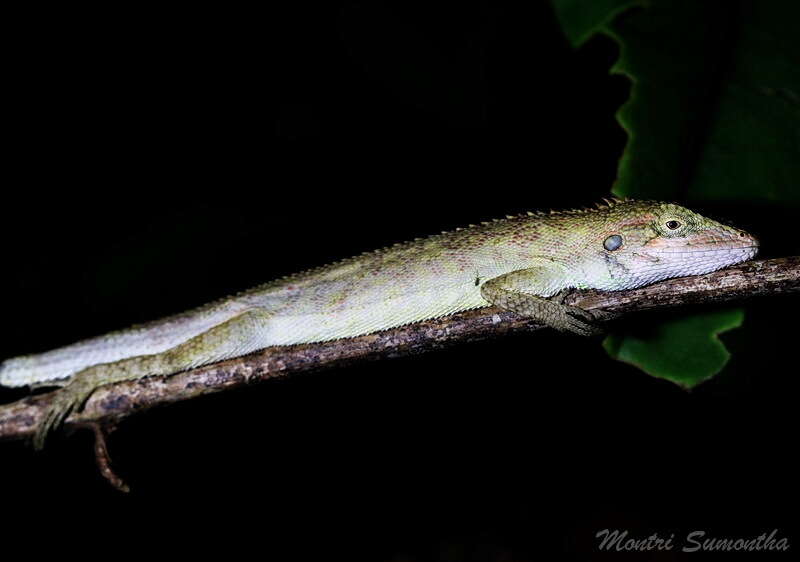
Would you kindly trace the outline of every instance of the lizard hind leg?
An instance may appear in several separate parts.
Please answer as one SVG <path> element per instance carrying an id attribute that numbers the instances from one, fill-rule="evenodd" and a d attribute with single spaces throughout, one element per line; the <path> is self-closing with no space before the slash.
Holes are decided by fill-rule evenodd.
<path id="1" fill-rule="evenodd" d="M 251 353 L 269 345 L 266 337 L 270 313 L 261 308 L 248 310 L 172 348 L 157 354 L 136 356 L 109 363 L 98 364 L 86 368 L 72 376 L 67 384 L 53 393 L 52 401 L 38 425 L 33 440 L 34 449 L 42 449 L 48 436 L 64 422 L 71 412 L 79 410 L 97 388 L 107 384 L 157 375 L 170 375 L 196 367 Z"/>

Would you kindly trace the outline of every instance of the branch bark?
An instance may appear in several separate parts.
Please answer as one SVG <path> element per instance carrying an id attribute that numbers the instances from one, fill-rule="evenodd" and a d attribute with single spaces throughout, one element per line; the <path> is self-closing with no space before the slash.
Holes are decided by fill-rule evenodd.
<path id="1" fill-rule="evenodd" d="M 333 367 L 355 362 L 422 353 L 459 342 L 475 341 L 518 331 L 532 331 L 542 328 L 540 324 L 492 307 L 488 307 L 346 340 L 268 349 L 261 352 L 166 377 L 154 377 L 108 385 L 96 390 L 81 412 L 72 414 L 64 424 L 68 427 L 113 426 L 126 417 L 151 408 L 295 373 Z M 599 309 L 620 314 L 658 308 L 741 300 L 756 296 L 800 292 L 800 256 L 750 262 L 706 275 L 673 279 L 637 289 L 617 292 L 575 291 L 564 302 L 590 310 Z M 52 398 L 53 393 L 28 397 L 0 407 L 0 439 L 21 439 L 31 436 Z"/>

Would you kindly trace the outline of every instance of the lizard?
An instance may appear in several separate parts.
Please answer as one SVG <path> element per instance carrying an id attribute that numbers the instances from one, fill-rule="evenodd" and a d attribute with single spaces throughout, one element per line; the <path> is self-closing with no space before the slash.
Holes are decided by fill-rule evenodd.
<path id="1" fill-rule="evenodd" d="M 622 290 L 651 284 L 664 279 L 708 273 L 755 257 L 759 242 L 745 231 L 720 223 L 674 203 L 614 198 L 590 208 L 520 214 L 398 244 L 276 280 L 180 314 L 111 333 L 46 352 L 8 359 L 0 364 L 0 386 L 59 387 L 34 437 L 34 447 L 42 448 L 48 435 L 74 410 L 80 409 L 96 388 L 111 383 L 157 375 L 168 375 L 271 347 L 349 338 L 491 305 L 532 318 L 558 330 L 584 335 L 596 334 L 606 314 L 564 304 L 563 296 L 573 289 Z"/>

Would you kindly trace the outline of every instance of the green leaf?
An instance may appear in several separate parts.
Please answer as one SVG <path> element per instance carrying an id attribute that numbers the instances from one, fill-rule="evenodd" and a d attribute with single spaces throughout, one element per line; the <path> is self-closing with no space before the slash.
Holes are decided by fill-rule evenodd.
<path id="1" fill-rule="evenodd" d="M 618 112 L 618 121 L 628 133 L 629 140 L 619 166 L 614 193 L 619 196 L 705 200 L 787 200 L 800 198 L 796 183 L 800 173 L 800 35 L 796 26 L 800 18 L 800 2 L 718 2 L 686 0 L 653 0 L 646 8 L 628 11 L 603 29 L 620 44 L 620 58 L 611 71 L 628 76 L 633 81 L 630 99 Z"/>
<path id="2" fill-rule="evenodd" d="M 694 201 L 786 201 L 800 198 L 796 183 L 800 173 L 800 38 L 797 27 L 800 16 L 800 2 L 755 2 L 676 0 L 652 0 L 630 10 L 632 3 L 585 0 L 552 0 L 566 35 L 576 46 L 598 31 L 612 37 L 620 46 L 620 58 L 611 71 L 631 78 L 631 95 L 616 116 L 630 137 L 620 161 L 613 192 L 619 196 L 675 200 L 690 204 Z M 611 355 L 640 367 L 650 374 L 689 387 L 718 373 L 730 356 L 715 335 L 741 323 L 741 310 L 730 310 L 723 313 L 696 313 L 654 328 L 654 336 L 642 339 L 630 333 L 611 335 L 604 345 Z M 684 353 L 691 341 L 692 355 Z"/>
<path id="3" fill-rule="evenodd" d="M 578 47 L 598 31 L 602 31 L 605 27 L 616 15 L 639 3 L 643 0 L 593 0 L 588 2 L 584 0 L 555 0 L 554 5 L 554 10 L 565 34 L 574 47 Z"/>
<path id="4" fill-rule="evenodd" d="M 731 356 L 717 336 L 721 333 L 738 327 L 743 323 L 744 314 L 740 309 L 700 313 L 659 323 L 646 327 L 644 332 L 636 331 L 608 336 L 602 344 L 611 357 L 633 365 L 657 377 L 669 380 L 688 389 L 719 373 Z"/>

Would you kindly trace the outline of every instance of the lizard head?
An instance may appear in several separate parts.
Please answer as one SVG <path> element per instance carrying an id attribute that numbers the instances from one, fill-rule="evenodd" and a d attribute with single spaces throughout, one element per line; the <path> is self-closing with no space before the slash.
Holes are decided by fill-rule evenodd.
<path id="1" fill-rule="evenodd" d="M 753 258 L 758 250 L 758 241 L 746 232 L 710 219 L 679 205 L 650 201 L 623 200 L 612 203 L 607 209 L 600 234 L 593 241 L 604 275 L 598 276 L 604 280 L 595 288 L 615 290 L 642 286 L 664 279 L 707 273 Z"/>

